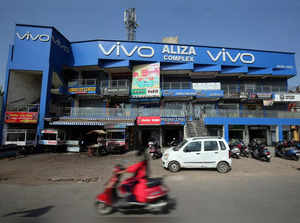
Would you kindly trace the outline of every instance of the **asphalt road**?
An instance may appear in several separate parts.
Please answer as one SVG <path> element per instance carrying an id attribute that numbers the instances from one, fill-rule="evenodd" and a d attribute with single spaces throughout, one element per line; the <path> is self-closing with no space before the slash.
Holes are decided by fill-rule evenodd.
<path id="1" fill-rule="evenodd" d="M 108 217 L 102 217 L 97 214 L 93 207 L 93 202 L 97 193 L 102 192 L 103 187 L 102 183 L 82 183 L 54 184 L 34 186 L 30 186 L 7 184 L 0 184 L 0 222 L 6 223 L 15 222 L 45 223 L 50 222 L 58 223 L 63 222 L 73 223 L 80 222 L 166 222 L 222 222 L 226 223 L 239 222 L 249 223 L 258 222 L 299 222 L 300 216 L 300 171 L 296 170 L 293 174 L 287 175 L 266 175 L 262 174 L 247 176 L 209 175 L 204 178 L 196 176 L 207 172 L 207 170 L 188 170 L 167 177 L 166 182 L 171 191 L 171 196 L 176 198 L 176 207 L 167 215 L 154 215 L 150 214 L 138 215 L 124 215 L 119 213 L 115 213 Z"/>

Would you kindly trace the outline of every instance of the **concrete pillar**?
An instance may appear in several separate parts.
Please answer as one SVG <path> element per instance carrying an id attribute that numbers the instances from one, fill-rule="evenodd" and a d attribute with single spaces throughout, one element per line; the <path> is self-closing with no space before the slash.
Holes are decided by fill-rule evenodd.
<path id="1" fill-rule="evenodd" d="M 283 129 L 282 125 L 278 125 L 276 128 L 277 142 L 280 141 L 284 140 L 283 139 Z"/>
<path id="2" fill-rule="evenodd" d="M 39 140 L 40 134 L 40 130 L 44 129 L 44 125 L 45 123 L 44 119 L 48 111 L 49 107 L 51 92 L 50 93 L 52 79 L 52 75 L 53 73 L 51 68 L 43 70 L 42 78 L 42 82 L 40 100 L 40 106 L 39 119 L 38 121 L 37 136 Z"/>
<path id="3" fill-rule="evenodd" d="M 224 124 L 223 128 L 224 138 L 228 143 L 229 141 L 229 125 L 228 124 Z"/>

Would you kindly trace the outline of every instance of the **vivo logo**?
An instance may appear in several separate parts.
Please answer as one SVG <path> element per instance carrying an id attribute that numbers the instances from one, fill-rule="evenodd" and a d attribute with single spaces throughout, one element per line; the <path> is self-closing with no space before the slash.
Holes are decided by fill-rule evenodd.
<path id="1" fill-rule="evenodd" d="M 35 41 L 38 40 L 42 42 L 48 42 L 50 39 L 49 35 L 45 34 L 35 34 L 37 35 L 32 34 L 29 32 L 27 32 L 24 34 L 23 35 L 18 32 L 16 34 L 19 39 L 22 40 L 26 39 L 27 40 L 31 40 Z"/>
<path id="2" fill-rule="evenodd" d="M 54 36 L 52 36 L 52 42 L 65 51 L 66 53 L 70 53 L 70 51 L 69 47 L 66 46 L 62 44 L 62 42 L 57 38 L 56 40 Z"/>
<path id="3" fill-rule="evenodd" d="M 137 53 L 140 57 L 149 58 L 153 57 L 154 53 L 154 49 L 152 47 L 148 46 L 139 46 L 135 45 L 132 49 L 126 49 L 124 45 L 120 44 L 120 42 L 117 42 L 117 43 L 113 45 L 108 49 L 104 49 L 104 48 L 100 42 L 98 45 L 99 49 L 101 50 L 104 55 L 108 56 L 115 52 L 117 56 L 121 56 L 120 55 L 121 50 L 126 56 L 130 57 L 134 54 Z"/>
<path id="4" fill-rule="evenodd" d="M 234 56 L 233 56 L 227 51 L 223 48 L 221 51 L 220 50 L 216 56 L 212 55 L 212 53 L 208 50 L 206 51 L 209 57 L 215 62 L 219 60 L 222 55 L 222 61 L 224 61 L 225 62 L 227 58 L 232 62 L 235 63 L 239 60 L 243 63 L 247 64 L 251 64 L 255 62 L 255 58 L 253 54 L 249 53 L 239 53 Z"/>

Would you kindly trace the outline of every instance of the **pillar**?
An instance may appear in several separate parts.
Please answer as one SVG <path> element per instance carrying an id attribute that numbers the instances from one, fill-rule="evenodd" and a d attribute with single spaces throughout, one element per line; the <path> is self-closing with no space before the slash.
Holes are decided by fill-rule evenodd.
<path id="1" fill-rule="evenodd" d="M 278 125 L 276 129 L 277 131 L 277 141 L 282 141 L 283 139 L 283 129 L 282 125 Z"/>
<path id="2" fill-rule="evenodd" d="M 224 135 L 223 135 L 225 140 L 228 142 L 229 142 L 229 126 L 227 123 L 223 125 L 223 131 Z"/>

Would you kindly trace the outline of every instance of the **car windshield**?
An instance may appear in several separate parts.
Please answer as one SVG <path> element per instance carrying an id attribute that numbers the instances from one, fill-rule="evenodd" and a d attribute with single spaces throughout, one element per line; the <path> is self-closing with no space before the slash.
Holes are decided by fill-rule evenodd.
<path id="1" fill-rule="evenodd" d="M 172 149 L 175 151 L 177 151 L 182 147 L 188 142 L 187 140 L 183 140 L 182 142 L 177 145 L 177 146 Z"/>

